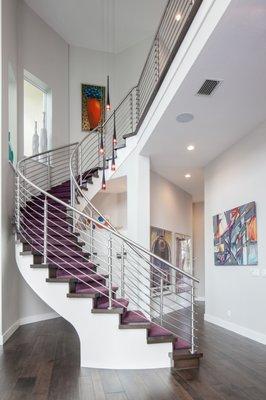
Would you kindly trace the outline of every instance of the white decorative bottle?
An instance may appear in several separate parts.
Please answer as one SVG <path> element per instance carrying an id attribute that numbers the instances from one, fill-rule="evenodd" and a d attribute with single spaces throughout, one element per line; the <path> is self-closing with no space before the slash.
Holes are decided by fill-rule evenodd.
<path id="1" fill-rule="evenodd" d="M 46 120 L 46 114 L 47 113 L 43 112 L 43 127 L 41 128 L 40 135 L 40 152 L 45 152 L 47 149 L 47 137 Z"/>
<path id="2" fill-rule="evenodd" d="M 34 134 L 32 140 L 32 154 L 34 155 L 39 153 L 39 138 L 37 130 L 37 121 L 35 121 L 35 127 Z"/>

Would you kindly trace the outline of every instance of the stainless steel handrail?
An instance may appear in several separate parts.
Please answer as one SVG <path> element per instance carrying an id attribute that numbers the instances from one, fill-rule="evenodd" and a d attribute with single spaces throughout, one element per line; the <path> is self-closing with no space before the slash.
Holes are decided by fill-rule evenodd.
<path id="1" fill-rule="evenodd" d="M 89 220 L 96 225 L 100 226 L 104 230 L 105 230 L 114 235 L 118 238 L 124 241 L 128 244 L 136 248 L 151 257 L 156 259 L 161 262 L 165 264 L 177 272 L 180 273 L 195 282 L 199 283 L 199 280 L 193 276 L 176 267 L 170 263 L 156 255 L 137 243 L 130 239 L 118 233 L 114 228 L 108 227 L 104 224 L 101 223 L 90 216 L 82 212 L 49 193 L 36 185 L 24 176 L 19 169 L 21 162 L 22 162 L 28 159 L 24 157 L 24 159 L 18 162 L 18 167 L 16 170 L 16 172 L 22 179 L 39 192 L 50 198 L 56 202 L 64 206 L 67 205 L 68 209 L 81 216 Z M 93 208 L 101 215 L 96 208 L 92 205 Z M 27 158 L 32 158 L 31 156 Z"/>
<path id="2" fill-rule="evenodd" d="M 196 319 L 194 286 L 199 280 L 130 239 L 120 234 L 92 203 L 82 189 L 84 182 L 83 176 L 89 177 L 87 172 L 102 169 L 104 176 L 107 159 L 115 161 L 117 148 L 124 144 L 124 135 L 136 134 L 150 104 L 184 35 L 188 29 L 202 0 L 169 0 L 138 83 L 118 105 L 114 111 L 103 124 L 97 127 L 79 142 L 58 147 L 24 159 L 17 164 L 16 218 L 18 231 L 28 240 L 28 236 L 33 236 L 30 245 L 42 253 L 45 261 L 54 256 L 63 271 L 64 269 L 61 264 L 66 253 L 72 248 L 71 240 L 64 240 L 63 249 L 57 249 L 58 239 L 54 240 L 52 233 L 57 233 L 62 241 L 66 232 L 75 238 L 76 231 L 83 237 L 86 249 L 90 251 L 93 263 L 94 258 L 100 263 L 99 269 L 107 273 L 108 284 L 102 283 L 102 289 L 106 291 L 110 309 L 112 308 L 113 284 L 119 281 L 121 285 L 121 295 L 126 297 L 154 320 L 155 324 L 168 327 L 172 334 L 177 328 L 179 337 L 190 341 L 192 354 L 196 351 Z M 79 274 L 84 273 L 84 264 L 86 257 L 80 245 L 76 245 L 74 255 L 68 255 L 69 259 L 66 263 Z M 50 188 L 70 182 L 71 205 L 49 192 Z M 184 19 L 178 28 L 173 23 L 173 13 L 181 9 Z M 188 288 L 184 296 L 177 291 L 178 283 L 176 279 L 181 276 Z M 83 196 L 88 208 L 88 212 L 79 210 L 75 205 L 79 196 Z M 71 273 L 77 280 L 88 287 L 92 286 L 86 279 Z M 191 308 L 190 318 L 179 312 L 188 304 Z M 36 231 L 32 222 L 44 217 L 43 223 Z M 121 265 L 117 263 L 115 252 L 121 248 Z M 154 263 L 168 267 L 170 275 Z M 72 223 L 66 222 L 65 217 L 71 215 Z M 171 311 L 176 311 L 180 318 L 170 315 Z M 98 222 L 97 217 L 103 218 L 104 223 Z M 94 254 L 94 250 L 101 252 L 103 249 L 103 254 Z M 69 160 L 69 170 L 64 167 Z M 151 267 L 154 275 L 149 276 Z M 153 296 L 154 284 L 157 291 Z M 86 269 L 85 276 L 90 276 Z M 41 166 L 36 166 L 37 161 Z"/>

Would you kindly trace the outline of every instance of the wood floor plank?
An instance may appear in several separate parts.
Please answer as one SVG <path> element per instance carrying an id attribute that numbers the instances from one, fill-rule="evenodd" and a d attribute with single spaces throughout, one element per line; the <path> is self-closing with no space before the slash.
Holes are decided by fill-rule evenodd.
<path id="1" fill-rule="evenodd" d="M 143 382 L 139 377 L 136 372 L 137 371 L 127 370 L 118 370 L 117 373 L 124 390 L 128 399 L 131 400 L 148 400 L 152 399 L 152 395 L 151 395 Z"/>
<path id="2" fill-rule="evenodd" d="M 170 372 L 169 369 L 158 369 L 156 372 L 160 380 L 162 380 L 171 390 L 177 397 L 178 399 L 183 400 L 193 400 L 193 399 L 189 393 L 184 389 L 182 385 L 180 385 L 176 379 L 175 380 L 173 376 Z"/>
<path id="3" fill-rule="evenodd" d="M 61 318 L 23 326 L 18 329 L 15 333 L 0 350 L 0 400 L 180 400 L 266 400 L 266 346 L 257 343 L 216 326 L 203 321 L 203 310 L 202 306 L 199 310 L 201 317 L 199 328 L 201 350 L 204 354 L 199 371 L 183 371 L 171 375 L 170 369 L 146 370 L 112 370 L 80 368 L 79 339 L 73 327 Z"/>
<path id="4" fill-rule="evenodd" d="M 100 369 L 100 375 L 102 383 L 102 384 L 105 394 L 116 393 L 118 393 L 123 392 L 123 388 L 117 374 L 117 371 L 113 370 L 106 370 L 102 369 L 101 371 Z"/>
<path id="5" fill-rule="evenodd" d="M 101 380 L 100 371 L 96 369 L 92 369 L 91 372 L 92 379 L 92 383 L 93 387 L 95 400 L 104 400 L 106 399 L 104 390 L 103 385 Z"/>

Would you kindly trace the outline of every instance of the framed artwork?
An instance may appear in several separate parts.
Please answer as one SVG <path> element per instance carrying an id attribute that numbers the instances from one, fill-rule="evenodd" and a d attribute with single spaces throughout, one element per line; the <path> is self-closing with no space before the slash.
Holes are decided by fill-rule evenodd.
<path id="1" fill-rule="evenodd" d="M 214 241 L 214 260 L 216 266 L 232 266 L 236 265 L 240 266 L 251 265 L 258 265 L 257 234 L 257 227 L 256 204 L 254 201 L 219 214 L 213 217 Z"/>
<path id="2" fill-rule="evenodd" d="M 171 262 L 172 256 L 172 233 L 169 231 L 155 227 L 151 227 L 150 232 L 151 242 L 151 251 L 158 256 L 166 261 Z M 167 290 L 171 278 L 170 273 L 170 268 L 164 263 L 154 258 L 151 258 L 151 262 L 158 268 L 167 274 L 167 279 L 163 287 Z M 156 269 L 151 266 L 151 289 L 152 287 L 156 293 L 156 290 L 160 290 L 160 278 Z"/>
<path id="3" fill-rule="evenodd" d="M 103 123 L 105 118 L 105 87 L 101 86 L 94 85 L 88 84 L 82 84 L 81 88 L 82 104 L 82 131 L 91 131 L 97 127 L 98 125 Z"/>

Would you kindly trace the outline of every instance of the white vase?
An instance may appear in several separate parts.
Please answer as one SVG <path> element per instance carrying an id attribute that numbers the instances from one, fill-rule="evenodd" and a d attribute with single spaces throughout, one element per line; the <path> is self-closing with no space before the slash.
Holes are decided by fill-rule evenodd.
<path id="1" fill-rule="evenodd" d="M 34 155 L 39 153 L 39 136 L 37 132 L 37 121 L 35 121 L 35 125 L 34 134 L 32 140 L 32 154 Z"/>

